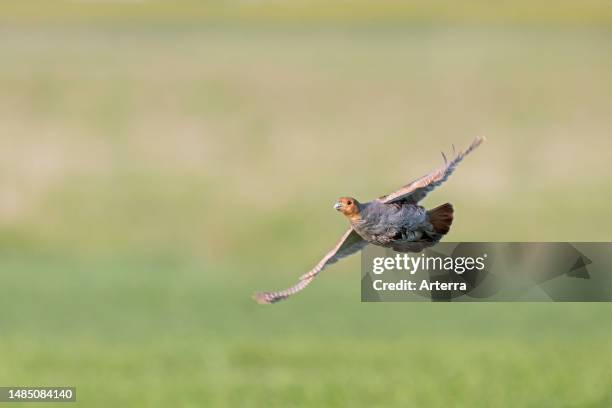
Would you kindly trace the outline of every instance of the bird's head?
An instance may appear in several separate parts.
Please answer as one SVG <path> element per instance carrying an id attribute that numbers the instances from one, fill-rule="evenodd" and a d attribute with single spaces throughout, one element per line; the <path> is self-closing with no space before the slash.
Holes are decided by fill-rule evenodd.
<path id="1" fill-rule="evenodd" d="M 340 197 L 334 205 L 334 209 L 340 212 L 344 215 L 351 220 L 356 220 L 360 218 L 360 206 L 359 202 L 355 199 L 351 197 Z"/>

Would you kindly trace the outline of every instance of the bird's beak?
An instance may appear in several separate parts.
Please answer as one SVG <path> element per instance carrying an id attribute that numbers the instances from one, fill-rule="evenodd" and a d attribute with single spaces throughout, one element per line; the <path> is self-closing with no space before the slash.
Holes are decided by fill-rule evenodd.
<path id="1" fill-rule="evenodd" d="M 333 207 L 334 209 L 339 211 L 342 207 L 342 203 L 338 202 L 336 202 Z"/>

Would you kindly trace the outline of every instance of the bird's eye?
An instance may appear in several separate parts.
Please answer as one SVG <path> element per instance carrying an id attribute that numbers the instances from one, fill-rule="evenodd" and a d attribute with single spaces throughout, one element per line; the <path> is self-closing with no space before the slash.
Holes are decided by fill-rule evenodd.
<path id="1" fill-rule="evenodd" d="M 347 203 L 348 205 L 352 205 L 352 201 L 348 201 Z"/>

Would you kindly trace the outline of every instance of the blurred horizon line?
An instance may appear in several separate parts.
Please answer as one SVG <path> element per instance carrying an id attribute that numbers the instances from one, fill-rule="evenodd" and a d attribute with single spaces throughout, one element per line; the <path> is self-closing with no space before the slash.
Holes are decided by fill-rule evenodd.
<path id="1" fill-rule="evenodd" d="M 300 0 L 289 3 L 266 0 L 262 1 L 234 2 L 224 1 L 215 3 L 187 0 L 168 3 L 149 0 L 61 0 L 51 3 L 43 0 L 0 1 L 0 23 L 65 23 L 74 22 L 135 23 L 178 22 L 182 23 L 293 24 L 315 25 L 320 24 L 379 25 L 407 24 L 430 25 L 444 24 L 475 25 L 522 25 L 539 24 L 569 26 L 608 26 L 612 21 L 612 5 L 598 0 L 586 0 L 581 2 L 563 1 L 542 1 L 535 4 L 526 0 L 521 0 L 506 4 L 493 4 L 483 1 L 447 2 L 418 1 L 407 3 L 390 0 L 373 1 L 365 0 L 332 3 Z"/>

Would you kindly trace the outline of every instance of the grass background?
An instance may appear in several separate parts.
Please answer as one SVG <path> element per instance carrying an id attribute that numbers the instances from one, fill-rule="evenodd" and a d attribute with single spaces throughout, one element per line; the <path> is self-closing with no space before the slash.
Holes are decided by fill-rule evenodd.
<path id="1" fill-rule="evenodd" d="M 612 180 L 609 162 L 612 96 L 612 8 L 604 1 L 521 2 L 493 7 L 487 2 L 294 2 L 171 2 L 9 1 L 0 5 L 0 385 L 75 385 L 78 390 L 78 406 L 325 406 L 604 407 L 612 404 L 611 331 L 608 304 L 360 304 L 357 256 L 331 268 L 303 294 L 273 307 L 259 307 L 248 298 L 253 290 L 283 288 L 312 266 L 347 226 L 330 207 L 339 195 L 353 195 L 365 201 L 387 192 L 441 164 L 439 150 L 464 145 L 482 133 L 490 140 L 461 166 L 448 184 L 425 200 L 429 207 L 451 200 L 458 215 L 448 240 L 497 241 L 610 241 Z"/>

